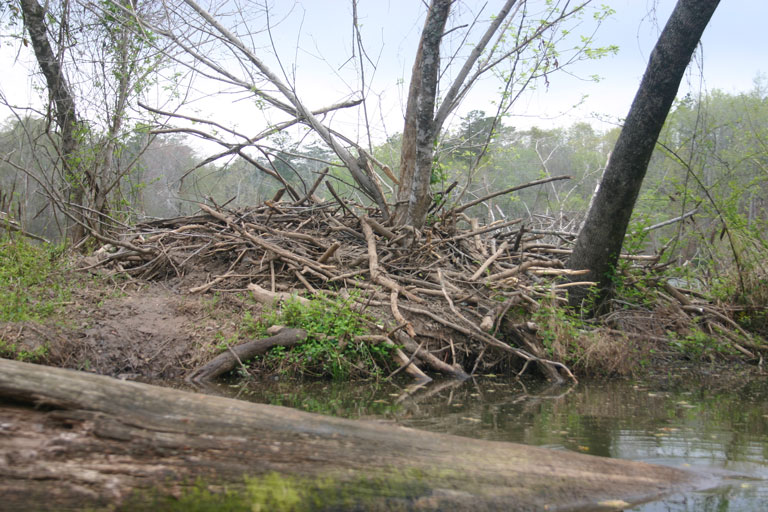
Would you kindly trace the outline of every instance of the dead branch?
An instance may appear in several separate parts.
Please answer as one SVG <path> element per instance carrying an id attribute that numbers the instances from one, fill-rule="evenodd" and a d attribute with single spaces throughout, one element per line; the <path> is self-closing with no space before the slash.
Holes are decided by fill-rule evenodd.
<path id="1" fill-rule="evenodd" d="M 562 176 L 557 176 L 534 181 L 492 193 L 465 204 L 458 206 L 447 213 L 448 216 L 460 213 L 476 205 L 498 196 L 507 194 L 527 188 L 559 180 L 572 179 L 572 177 L 564 175 Z"/>
<path id="2" fill-rule="evenodd" d="M 233 347 L 229 347 L 228 351 L 224 352 L 205 365 L 196 369 L 187 376 L 186 380 L 190 382 L 206 382 L 233 370 L 237 366 L 239 361 L 247 360 L 257 355 L 263 354 L 276 346 L 290 347 L 306 339 L 308 333 L 302 329 L 292 329 L 284 328 L 271 337 L 252 341 Z"/>

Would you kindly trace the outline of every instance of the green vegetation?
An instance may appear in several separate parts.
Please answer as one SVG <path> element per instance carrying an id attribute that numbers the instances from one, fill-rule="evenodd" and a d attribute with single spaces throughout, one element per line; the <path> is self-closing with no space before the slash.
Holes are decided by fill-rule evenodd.
<path id="1" fill-rule="evenodd" d="M 305 341 L 293 348 L 275 347 L 258 361 L 259 366 L 270 373 L 346 379 L 352 377 L 380 376 L 390 356 L 390 348 L 385 345 L 356 341 L 354 337 L 367 333 L 365 317 L 354 300 L 332 299 L 320 293 L 307 303 L 303 303 L 298 300 L 287 300 L 280 306 L 266 311 L 258 321 L 246 314 L 243 322 L 250 334 L 263 336 L 270 325 L 280 325 L 304 329 L 308 335 Z"/>
<path id="2" fill-rule="evenodd" d="M 35 245 L 25 238 L 8 235 L 0 235 L 0 311 L 0 322 L 17 322 L 40 321 L 56 313 L 69 296 L 69 290 L 59 272 L 62 247 L 46 245 Z M 22 361 L 35 362 L 43 360 L 48 352 L 47 344 L 28 347 L 18 342 L 9 341 L 0 336 L 0 357 L 15 359 Z"/>
<path id="3" fill-rule="evenodd" d="M 260 476 L 246 476 L 242 484 L 220 485 L 208 485 L 201 481 L 188 488 L 177 498 L 160 495 L 157 491 L 142 494 L 138 493 L 123 506 L 122 510 L 150 510 L 196 512 L 230 511 L 263 512 L 272 511 L 295 512 L 322 510 L 408 510 L 411 501 L 426 492 L 427 488 L 424 482 L 424 475 L 414 469 L 378 477 L 360 477 L 350 481 L 340 481 L 330 477 L 299 477 L 270 473 Z"/>
<path id="4" fill-rule="evenodd" d="M 736 350 L 731 346 L 722 339 L 724 338 L 711 335 L 698 328 L 693 328 L 689 334 L 681 335 L 673 332 L 669 332 L 670 342 L 670 346 L 690 359 L 699 360 L 706 357 L 710 358 L 719 355 L 735 354 Z"/>
<path id="5" fill-rule="evenodd" d="M 0 235 L 0 309 L 0 322 L 18 322 L 43 319 L 55 313 L 62 303 L 68 301 L 69 291 L 61 275 L 57 273 L 60 269 L 62 246 L 36 245 L 21 237 Z"/>
<path id="6" fill-rule="evenodd" d="M 16 343 L 11 343 L 6 341 L 0 336 L 0 357 L 10 359 L 27 362 L 38 362 L 44 360 L 48 352 L 48 345 L 41 345 L 32 349 L 27 349 Z"/>

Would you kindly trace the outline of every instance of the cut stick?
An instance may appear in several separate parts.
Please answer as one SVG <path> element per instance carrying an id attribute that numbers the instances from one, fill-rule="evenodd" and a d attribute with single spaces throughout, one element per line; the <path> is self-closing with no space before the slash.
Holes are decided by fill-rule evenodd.
<path id="1" fill-rule="evenodd" d="M 216 278 L 210 282 L 206 284 L 196 287 L 189 289 L 189 293 L 193 294 L 198 293 L 203 293 L 207 291 L 211 288 L 216 284 L 232 276 L 234 267 L 240 262 L 248 250 L 249 249 L 242 249 L 235 261 L 230 265 L 228 271 L 223 275 Z"/>
<path id="2" fill-rule="evenodd" d="M 276 302 L 284 301 L 292 299 L 300 302 L 302 304 L 307 305 L 311 302 L 307 299 L 297 295 L 285 292 L 273 292 L 263 288 L 254 283 L 249 283 L 247 288 L 251 293 L 254 299 L 261 304 L 270 305 Z"/>
<path id="3" fill-rule="evenodd" d="M 461 314 L 455 306 L 449 295 L 445 292 L 444 295 L 452 312 L 469 326 L 470 332 L 476 337 L 495 346 L 514 353 L 525 360 L 536 362 L 544 371 L 544 373 L 548 375 L 557 382 L 563 382 L 563 378 L 560 375 L 558 369 L 563 370 L 574 382 L 578 382 L 576 378 L 566 366 L 561 363 L 544 359 L 521 349 L 515 348 L 508 345 L 483 331 L 476 325 Z M 445 291 L 444 281 L 442 276 L 442 272 L 438 270 L 438 275 Z"/>
<path id="4" fill-rule="evenodd" d="M 467 238 L 472 237 L 492 231 L 518 224 L 524 220 L 521 218 L 503 222 L 497 222 L 475 231 L 471 231 L 449 238 L 435 241 L 435 243 L 438 244 L 451 242 Z"/>
<path id="5" fill-rule="evenodd" d="M 541 268 L 533 266 L 528 269 L 529 273 L 540 276 L 578 276 L 583 275 L 589 273 L 589 269 L 579 270 L 565 269 L 545 268 Z"/>
<path id="6" fill-rule="evenodd" d="M 471 277 L 470 280 L 473 281 L 477 280 L 490 266 L 499 256 L 504 253 L 508 246 L 508 242 L 504 241 L 495 253 L 490 256 L 479 268 Z"/>
<path id="7" fill-rule="evenodd" d="M 378 262 L 377 250 L 374 235 L 371 227 L 368 223 L 367 217 L 363 217 L 360 222 L 366 240 L 368 249 L 369 269 L 372 281 L 391 290 L 402 294 L 412 301 L 423 304 L 424 300 L 418 297 L 406 290 L 385 274 L 379 267 Z"/>
<path id="8" fill-rule="evenodd" d="M 396 290 L 392 290 L 390 296 L 390 304 L 392 313 L 395 320 L 396 321 L 405 328 L 408 335 L 413 338 L 417 337 L 415 331 L 411 323 L 404 318 L 399 309 L 398 304 L 398 293 Z"/>
<path id="9" fill-rule="evenodd" d="M 478 219 L 474 217 L 470 219 L 470 224 L 472 231 L 477 234 L 473 235 L 473 239 L 475 247 L 478 253 L 485 257 L 488 257 L 488 252 L 486 247 L 481 241 L 480 237 L 477 233 L 480 229 Z"/>
<path id="10" fill-rule="evenodd" d="M 320 257 L 318 260 L 318 263 L 326 263 L 328 259 L 332 257 L 335 253 L 342 245 L 338 242 L 334 242 Z"/>
<path id="11" fill-rule="evenodd" d="M 329 167 L 325 167 L 321 172 L 319 176 L 304 197 L 294 203 L 297 206 L 299 206 L 311 199 L 315 191 L 316 191 L 320 184 L 329 172 Z"/>
<path id="12" fill-rule="evenodd" d="M 546 260 L 529 260 L 515 267 L 496 274 L 494 274 L 486 278 L 485 283 L 488 284 L 508 278 L 524 272 L 534 266 L 546 266 L 551 264 L 551 262 Z"/>
<path id="13" fill-rule="evenodd" d="M 453 377 L 460 380 L 467 380 L 469 376 L 459 365 L 453 366 L 449 365 L 423 349 L 419 349 L 419 345 L 412 338 L 402 331 L 398 331 L 393 334 L 401 345 L 403 345 L 405 349 L 413 353 L 420 359 L 436 371 Z"/>
<path id="14" fill-rule="evenodd" d="M 391 240 L 396 237 L 395 233 L 390 230 L 375 220 L 369 217 L 366 217 L 366 221 L 370 224 L 373 230 L 380 235 L 385 237 Z"/>

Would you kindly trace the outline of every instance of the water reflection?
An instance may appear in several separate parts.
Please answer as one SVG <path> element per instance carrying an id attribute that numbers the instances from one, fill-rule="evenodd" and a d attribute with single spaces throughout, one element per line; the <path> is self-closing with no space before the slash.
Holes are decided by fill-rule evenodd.
<path id="1" fill-rule="evenodd" d="M 243 399 L 292 407 L 314 412 L 353 418 L 380 419 L 415 428 L 489 440 L 508 441 L 592 454 L 689 468 L 720 475 L 720 486 L 708 491 L 677 496 L 631 509 L 644 512 L 677 511 L 719 511 L 768 510 L 768 384 L 764 380 L 724 386 L 701 382 L 688 382 L 674 385 L 619 382 L 587 382 L 571 388 L 522 383 L 491 376 L 483 376 L 466 382 L 447 381 L 414 387 L 389 383 L 373 383 L 368 385 L 322 382 L 259 382 L 218 389 Z"/>

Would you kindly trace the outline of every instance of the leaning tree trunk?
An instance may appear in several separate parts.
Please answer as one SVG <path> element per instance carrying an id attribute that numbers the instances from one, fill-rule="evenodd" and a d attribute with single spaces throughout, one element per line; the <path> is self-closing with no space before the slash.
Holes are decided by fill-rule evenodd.
<path id="1" fill-rule="evenodd" d="M 453 0 L 433 0 L 430 6 L 414 64 L 406 109 L 406 116 L 401 154 L 400 184 L 398 191 L 395 218 L 396 224 L 421 228 L 425 222 L 431 198 L 430 193 L 430 183 L 434 154 L 434 145 L 438 124 L 435 120 L 435 103 L 440 63 L 440 45 L 451 6 Z"/>
<path id="2" fill-rule="evenodd" d="M 569 262 L 569 267 L 575 270 L 588 269 L 589 273 L 578 278 L 599 283 L 599 299 L 605 298 L 610 288 L 612 275 L 618 261 L 625 234 L 656 142 L 678 90 L 681 80 L 704 30 L 719 3 L 719 0 L 679 0 L 652 53 L 646 70 L 606 169 L 602 180 Z M 572 306 L 581 306 L 589 291 L 583 287 L 573 287 L 569 299 Z"/>
<path id="3" fill-rule="evenodd" d="M 67 200 L 76 206 L 82 206 L 84 199 L 84 190 L 76 168 L 75 159 L 79 144 L 77 138 L 77 120 L 75 102 L 61 65 L 55 55 L 47 37 L 46 10 L 35 0 L 21 0 L 20 3 L 25 27 L 29 35 L 37 61 L 45 78 L 55 115 L 56 123 L 60 130 L 61 144 L 60 148 L 65 179 L 69 188 Z M 81 239 L 84 233 L 82 225 L 76 224 L 70 233 L 70 237 L 75 241 Z M 74 219 L 82 219 L 81 212 L 74 212 Z"/>

